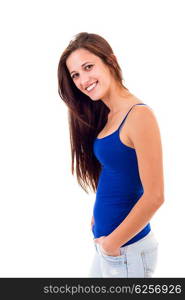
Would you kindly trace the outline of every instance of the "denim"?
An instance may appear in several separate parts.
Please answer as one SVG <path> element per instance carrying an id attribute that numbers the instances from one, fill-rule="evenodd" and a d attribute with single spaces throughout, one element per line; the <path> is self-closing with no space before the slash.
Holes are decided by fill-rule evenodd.
<path id="1" fill-rule="evenodd" d="M 158 242 L 153 232 L 151 230 L 146 236 L 138 241 L 133 243 L 126 246 L 120 247 L 120 256 L 114 256 L 106 255 L 103 251 L 99 243 L 94 242 L 95 252 L 93 259 L 88 276 L 91 278 L 108 277 L 112 278 L 116 277 L 121 278 L 143 278 L 152 277 L 156 269 L 158 254 Z"/>

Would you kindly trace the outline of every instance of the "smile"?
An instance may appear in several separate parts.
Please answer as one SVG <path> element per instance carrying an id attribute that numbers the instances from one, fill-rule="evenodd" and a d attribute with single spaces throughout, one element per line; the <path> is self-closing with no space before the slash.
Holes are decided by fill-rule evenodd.
<path id="1" fill-rule="evenodd" d="M 96 86 L 98 82 L 97 80 L 96 82 L 92 84 L 87 88 L 86 89 L 89 93 L 90 91 L 91 93 L 92 89 L 93 91 Z"/>

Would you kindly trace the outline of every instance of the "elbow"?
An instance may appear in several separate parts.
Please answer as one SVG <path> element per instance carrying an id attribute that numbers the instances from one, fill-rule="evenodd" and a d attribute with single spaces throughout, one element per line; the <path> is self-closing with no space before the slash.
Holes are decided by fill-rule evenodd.
<path id="1" fill-rule="evenodd" d="M 164 195 L 162 194 L 158 195 L 157 194 L 154 198 L 155 205 L 158 207 L 160 207 L 164 202 Z"/>
<path id="2" fill-rule="evenodd" d="M 154 206 L 158 208 L 159 207 L 164 203 L 165 199 L 164 195 L 165 194 L 161 193 L 149 192 L 151 193 L 147 193 L 147 197 L 145 198 L 149 198 L 153 204 Z"/>
<path id="3" fill-rule="evenodd" d="M 160 207 L 164 202 L 164 197 L 163 196 L 159 197 L 156 201 L 157 205 Z"/>

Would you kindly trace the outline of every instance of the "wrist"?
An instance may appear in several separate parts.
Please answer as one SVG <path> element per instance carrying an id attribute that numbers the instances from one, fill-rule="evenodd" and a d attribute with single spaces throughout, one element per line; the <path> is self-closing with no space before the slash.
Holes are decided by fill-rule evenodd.
<path id="1" fill-rule="evenodd" d="M 112 238 L 109 234 L 108 236 L 106 236 L 102 242 L 102 247 L 106 250 L 104 251 L 110 252 L 114 252 L 115 250 L 119 249 L 121 245 L 120 245 L 113 239 Z"/>

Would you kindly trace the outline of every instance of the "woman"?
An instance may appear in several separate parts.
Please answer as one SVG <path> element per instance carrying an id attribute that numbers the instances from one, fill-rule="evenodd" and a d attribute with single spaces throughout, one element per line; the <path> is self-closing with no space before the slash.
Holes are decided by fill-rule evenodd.
<path id="1" fill-rule="evenodd" d="M 74 155 L 76 159 L 76 169 L 77 179 L 82 188 L 87 192 L 87 187 L 92 188 L 96 195 L 91 223 L 94 239 L 95 253 L 90 272 L 88 277 L 152 277 L 157 264 L 158 244 L 149 222 L 164 200 L 162 149 L 159 128 L 153 111 L 129 91 L 122 83 L 123 79 L 121 69 L 111 47 L 105 39 L 99 35 L 83 32 L 76 35 L 62 54 L 58 67 L 58 91 L 61 98 L 67 104 L 70 129 L 70 136 L 72 156 L 72 174 L 74 174 Z"/>

